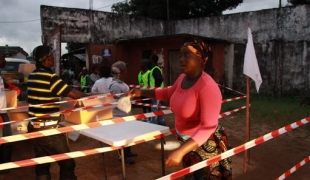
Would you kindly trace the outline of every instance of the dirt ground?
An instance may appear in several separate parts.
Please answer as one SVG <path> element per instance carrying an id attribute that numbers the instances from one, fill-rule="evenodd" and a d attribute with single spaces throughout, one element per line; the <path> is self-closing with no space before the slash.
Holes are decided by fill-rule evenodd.
<path id="1" fill-rule="evenodd" d="M 233 156 L 233 179 L 238 180 L 264 180 L 275 179 L 305 158 L 309 156 L 310 143 L 309 134 L 310 136 L 309 124 L 294 130 L 253 148 L 249 152 L 250 164 L 247 168 L 247 172 L 243 173 L 244 161 L 244 153 Z M 162 176 L 161 167 L 160 142 L 158 139 L 141 144 L 132 147 L 132 151 L 139 154 L 134 159 L 136 163 L 132 165 L 126 165 L 126 179 L 131 180 L 151 180 L 156 179 Z M 79 180 L 99 180 L 104 179 L 104 170 L 103 155 L 97 154 L 76 159 L 76 173 Z M 244 130 L 245 112 L 240 112 L 220 120 L 228 132 L 231 145 L 235 147 L 244 143 Z M 121 164 L 118 158 L 117 150 L 105 153 L 105 161 L 106 173 L 109 180 L 118 180 L 122 179 L 122 173 Z M 13 161 L 32 158 L 34 155 L 31 141 L 27 140 L 14 143 Z M 34 166 L 16 169 L 11 169 L 9 173 L 1 176 L 0 179 L 11 180 L 22 180 L 35 179 Z M 78 140 L 69 142 L 71 151 L 76 151 L 102 147 L 101 143 L 97 141 L 81 135 Z M 255 120 L 251 121 L 251 140 L 281 127 L 272 126 L 267 124 L 255 124 Z M 310 163 L 305 165 L 286 179 L 290 180 L 309 180 L 310 174 Z M 172 149 L 177 147 L 178 143 L 173 135 L 165 137 L 166 144 L 165 147 L 165 156 L 167 156 Z M 58 173 L 59 169 L 57 163 L 52 163 L 51 169 L 52 179 L 59 179 Z M 174 115 L 164 115 L 168 127 L 173 128 L 173 121 Z M 183 168 L 179 166 L 177 167 L 166 167 L 166 175 Z M 141 110 L 134 108 L 134 113 L 141 113 Z"/>

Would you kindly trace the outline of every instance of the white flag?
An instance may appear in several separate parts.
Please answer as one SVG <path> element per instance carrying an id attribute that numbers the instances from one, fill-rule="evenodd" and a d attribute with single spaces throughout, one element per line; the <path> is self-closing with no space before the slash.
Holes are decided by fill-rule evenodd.
<path id="1" fill-rule="evenodd" d="M 259 92 L 259 88 L 262 82 L 262 80 L 260 72 L 258 65 L 254 47 L 251 30 L 248 26 L 248 40 L 245 53 L 244 60 L 244 66 L 243 73 L 248 76 L 253 80 L 255 81 L 255 84 L 257 92 Z"/>

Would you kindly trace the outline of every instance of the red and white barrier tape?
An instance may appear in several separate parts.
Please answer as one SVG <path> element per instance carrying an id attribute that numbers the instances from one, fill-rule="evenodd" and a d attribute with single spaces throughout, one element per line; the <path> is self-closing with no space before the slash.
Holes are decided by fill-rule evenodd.
<path id="1" fill-rule="evenodd" d="M 219 115 L 219 119 L 222 118 L 227 117 L 227 116 L 237 112 L 241 110 L 246 109 L 246 106 L 242 106 L 242 107 L 232 110 L 226 112 Z"/>
<path id="2" fill-rule="evenodd" d="M 150 135 L 144 136 L 145 137 L 136 138 L 135 141 L 130 143 L 125 146 L 117 147 L 107 147 L 92 149 L 80 151 L 70 152 L 62 154 L 58 154 L 54 155 L 41 157 L 12 162 L 1 164 L 0 165 L 0 170 L 25 167 L 30 166 L 41 164 L 54 162 L 67 159 L 82 157 L 90 155 L 98 154 L 99 153 L 103 153 L 130 146 L 139 144 L 156 139 L 158 139 L 171 134 L 171 131 L 165 133 L 155 132 Z"/>
<path id="3" fill-rule="evenodd" d="M 88 129 L 94 127 L 102 126 L 111 124 L 115 124 L 123 122 L 136 120 L 144 118 L 148 118 L 150 117 L 170 114 L 173 112 L 170 110 L 164 110 L 160 111 L 152 112 L 148 113 L 140 114 L 129 116 L 115 118 L 101 121 L 88 123 L 86 124 L 82 124 L 64 127 L 61 127 L 56 129 L 52 129 L 34 132 L 9 136 L 4 137 L 0 138 L 0 144 L 19 141 L 29 139 L 37 138 L 52 135 L 69 132 L 80 130 Z M 218 118 L 222 118 L 246 108 L 244 106 L 237 109 L 226 112 L 219 115 Z"/>
<path id="4" fill-rule="evenodd" d="M 114 108 L 114 106 L 112 106 L 117 104 L 117 102 L 112 102 L 114 103 L 110 103 L 95 105 L 91 106 L 79 107 L 81 108 L 68 109 L 58 112 L 53 113 L 45 114 L 41 116 L 33 117 L 25 119 L 15 119 L 8 122 L 6 122 L 0 123 L 0 125 L 10 124 L 24 121 L 28 121 L 36 119 L 38 119 L 46 117 L 50 117 L 54 115 L 64 114 L 79 111 L 84 110 L 88 110 L 96 108 L 103 107 L 111 106 L 111 108 Z M 149 99 L 151 98 L 144 98 L 146 99 L 134 100 L 130 102 L 133 103 L 137 103 L 137 101 L 151 100 Z M 152 107 L 159 107 L 156 105 L 149 105 Z"/>
<path id="5" fill-rule="evenodd" d="M 98 127 L 96 126 L 106 125 L 114 123 L 118 123 L 147 117 L 151 117 L 155 115 L 162 115 L 165 113 L 157 113 L 159 112 L 135 115 L 136 118 L 133 119 L 134 116 L 129 116 L 121 118 L 115 118 L 111 120 L 107 120 L 99 122 L 64 127 L 56 129 L 40 131 L 36 132 L 18 135 L 4 137 L 0 139 L 0 143 L 13 142 L 21 140 L 36 138 L 45 136 L 52 135 L 79 130 L 88 129 L 92 127 Z M 81 157 L 94 154 L 101 153 L 121 148 L 109 147 L 106 148 L 101 148 L 89 150 L 74 152 L 43 157 L 13 162 L 2 164 L 0 164 L 0 170 L 22 167 L 52 162 L 72 158 Z M 136 141 L 127 145 L 130 146 L 134 145 L 155 139 L 175 133 L 174 129 L 169 132 L 162 134 L 153 134 L 152 136 L 144 137 L 141 139 L 136 139 Z M 229 113 L 236 112 L 239 110 L 234 110 Z M 171 110 L 166 111 L 171 113 Z M 114 121 L 113 122 L 107 122 L 105 121 Z M 223 116 L 220 114 L 219 118 Z M 168 112 L 164 114 L 169 114 Z M 112 120 L 119 120 L 115 121 Z"/>
<path id="6" fill-rule="evenodd" d="M 49 117 L 55 115 L 68 113 L 83 110 L 88 110 L 94 108 L 110 106 L 117 104 L 115 103 L 106 103 L 108 104 L 103 104 L 99 105 L 89 106 L 78 108 L 65 110 L 58 112 L 42 115 L 43 116 L 29 118 L 21 120 L 12 120 L 9 122 L 0 123 L 0 125 L 9 124 L 19 122 L 32 120 L 45 117 Z M 44 105 L 58 104 L 78 101 L 76 100 L 66 100 L 68 101 L 52 102 L 54 103 L 41 104 L 26 106 L 13 107 L 9 108 L 5 108 L 5 110 L 12 109 L 10 110 L 17 109 L 31 107 L 39 106 Z M 144 106 L 152 107 L 169 108 L 168 106 L 159 106 L 146 103 L 139 103 L 139 101 L 142 101 L 151 100 L 151 98 L 144 98 L 146 99 L 134 100 L 132 101 L 132 105 L 133 104 Z M 247 97 L 245 96 L 240 96 L 242 97 L 237 97 L 229 99 L 223 100 L 223 104 L 225 102 L 230 102 L 232 101 L 241 99 Z M 93 97 L 78 99 L 80 100 L 101 98 L 108 97 L 106 96 L 91 96 Z M 122 94 L 116 94 L 116 95 L 117 96 Z M 112 95 L 110 96 L 116 96 L 114 95 Z M 0 110 L 4 110 L 2 109 L 0 109 Z"/>
<path id="7" fill-rule="evenodd" d="M 245 94 L 236 90 L 234 90 L 228 87 L 227 87 L 219 84 L 217 85 L 221 87 L 229 90 L 237 93 L 242 95 L 246 95 Z"/>
<path id="8" fill-rule="evenodd" d="M 166 108 L 171 108 L 168 106 L 155 105 L 151 104 L 138 102 L 132 102 L 132 104 L 143 106 L 149 107 L 153 107 Z"/>
<path id="9" fill-rule="evenodd" d="M 241 97 L 237 97 L 228 99 L 224 99 L 222 102 L 222 103 L 231 102 L 237 100 L 243 99 L 247 97 L 245 96 L 239 96 Z"/>
<path id="10" fill-rule="evenodd" d="M 112 97 L 119 96 L 124 94 L 126 93 L 120 93 L 118 94 L 110 94 L 106 95 L 94 96 L 91 95 L 91 96 L 78 99 L 71 99 L 62 101 L 47 103 L 42 104 L 28 105 L 21 106 L 15 107 L 11 107 L 0 109 L 0 111 L 13 110 L 25 108 L 32 107 L 37 107 L 45 105 L 50 105 L 61 104 L 71 102 L 83 101 L 86 100 L 99 99 L 107 97 Z"/>
<path id="11" fill-rule="evenodd" d="M 134 85 L 127 85 L 131 88 L 135 88 L 144 89 L 162 89 L 162 87 L 154 87 L 148 86 Z M 166 87 L 170 87 L 172 86 L 168 86 Z"/>
<path id="12" fill-rule="evenodd" d="M 149 112 L 151 113 L 140 114 L 129 116 L 115 118 L 101 121 L 93 122 L 85 124 L 81 124 L 77 125 L 62 127 L 55 129 L 50 129 L 41 131 L 33 132 L 22 134 L 15 135 L 2 137 L 0 139 L 0 144 L 19 141 L 23 140 L 36 138 L 53 135 L 69 132 L 88 129 L 90 128 L 119 123 L 136 120 L 139 119 L 146 118 L 168 114 L 170 114 L 173 112 L 170 110 L 161 110 L 163 111 Z"/>
<path id="13" fill-rule="evenodd" d="M 310 156 L 307 157 L 293 167 L 289 170 L 276 179 L 277 180 L 282 180 L 286 178 L 296 171 L 296 170 L 300 168 L 307 163 L 310 162 Z"/>
<path id="14" fill-rule="evenodd" d="M 310 116 L 291 124 L 274 131 L 271 132 L 260 137 L 250 141 L 244 144 L 220 154 L 209 159 L 204 161 L 202 161 L 192 166 L 188 167 L 176 172 L 170 174 L 166 176 L 162 177 L 156 180 L 169 180 L 178 178 L 202 168 L 210 165 L 214 163 L 232 156 L 244 151 L 248 149 L 261 144 L 280 135 L 290 131 L 305 124 L 307 124 L 310 120 Z"/>
<path id="15" fill-rule="evenodd" d="M 12 107 L 4 108 L 0 109 L 0 111 L 13 110 L 26 108 L 31 107 L 37 107 L 45 105 L 50 105 L 61 104 L 71 102 L 83 101 L 84 100 L 98 99 L 106 97 L 110 97 L 119 96 L 127 93 L 121 93 L 119 94 L 112 94 L 108 95 L 94 96 L 86 97 L 78 99 L 72 99 L 63 101 L 47 103 L 42 104 L 30 105 L 20 106 L 16 107 Z M 162 87 L 141 86 L 139 85 L 128 85 L 129 87 L 134 88 L 154 89 L 161 89 Z M 244 98 L 247 96 L 240 96 L 242 97 L 233 98 L 225 100 L 223 100 L 223 104 L 225 102 L 227 102 Z M 223 86 L 218 84 L 218 85 L 228 89 L 239 93 L 240 94 L 245 95 L 245 94 Z M 167 86 L 170 87 L 172 86 Z"/>

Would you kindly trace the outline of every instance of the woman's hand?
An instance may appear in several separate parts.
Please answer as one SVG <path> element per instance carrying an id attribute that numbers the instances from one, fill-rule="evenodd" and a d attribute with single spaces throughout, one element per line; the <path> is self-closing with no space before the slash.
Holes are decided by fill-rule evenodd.
<path id="1" fill-rule="evenodd" d="M 188 141 L 183 144 L 177 149 L 170 154 L 166 160 L 165 163 L 167 166 L 175 166 L 179 165 L 182 161 L 184 155 L 193 150 L 199 147 L 198 146 L 198 145 L 194 140 L 190 139 Z"/>
<path id="2" fill-rule="evenodd" d="M 185 155 L 177 150 L 174 151 L 170 154 L 169 155 L 165 162 L 166 165 L 169 166 L 178 166 L 182 161 L 183 156 Z"/>

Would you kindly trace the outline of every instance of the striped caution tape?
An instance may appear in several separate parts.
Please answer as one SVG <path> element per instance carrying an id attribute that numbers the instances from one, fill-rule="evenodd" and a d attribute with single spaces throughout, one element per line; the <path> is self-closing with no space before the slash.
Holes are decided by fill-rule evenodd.
<path id="1" fill-rule="evenodd" d="M 101 121 L 91 122 L 86 124 L 82 124 L 70 126 L 62 127 L 55 129 L 50 129 L 41 131 L 33 132 L 22 134 L 15 135 L 2 137 L 0 139 L 0 144 L 19 141 L 29 139 L 37 138 L 41 137 L 54 135 L 69 132 L 88 129 L 90 128 L 119 123 L 136 120 L 144 118 L 147 118 L 155 116 L 159 116 L 169 114 L 173 113 L 172 112 L 171 110 L 161 110 L 163 111 L 149 112 L 151 113 L 139 114 L 130 116 L 120 117 L 115 118 Z"/>
<path id="2" fill-rule="evenodd" d="M 296 171 L 296 170 L 300 168 L 307 163 L 309 163 L 310 161 L 310 156 L 307 157 L 293 167 L 289 170 L 276 179 L 277 180 L 282 180 L 286 178 Z"/>
<path id="3" fill-rule="evenodd" d="M 132 104 L 143 106 L 149 107 L 153 107 L 166 108 L 171 108 L 168 106 L 156 105 L 147 103 L 137 102 L 132 102 Z"/>
<path id="4" fill-rule="evenodd" d="M 239 96 L 241 97 L 236 97 L 228 99 L 223 100 L 222 103 L 231 102 L 237 100 L 243 99 L 247 97 L 245 96 Z"/>
<path id="5" fill-rule="evenodd" d="M 244 144 L 213 157 L 207 160 L 203 161 L 200 162 L 192 166 L 188 167 L 176 172 L 170 174 L 166 176 L 162 177 L 156 180 L 169 180 L 178 178 L 210 165 L 214 163 L 232 156 L 244 151 L 248 149 L 261 144 L 280 135 L 290 131 L 296 128 L 308 123 L 310 120 L 310 116 L 293 123 L 279 129 L 271 132 L 260 137 L 250 141 Z"/>
<path id="6" fill-rule="evenodd" d="M 95 108 L 110 106 L 117 104 L 117 102 L 113 102 L 115 103 L 110 103 L 98 105 L 88 106 L 73 109 L 69 109 L 58 112 L 47 114 L 41 116 L 28 118 L 27 119 L 19 120 L 12 120 L 9 122 L 0 123 L 0 125 L 8 124 L 13 123 L 19 122 L 32 120 L 41 118 L 45 117 L 49 117 L 54 115 L 63 114 L 84 110 L 89 110 Z M 142 103 L 138 101 L 143 101 L 150 100 L 150 98 L 146 98 L 144 99 L 136 100 L 132 101 L 132 104 L 140 105 L 142 106 L 155 107 L 166 108 L 170 108 L 167 106 L 155 105 L 146 103 Z M 223 117 L 227 117 L 226 116 L 231 114 L 230 111 L 223 114 Z M 234 99 L 236 100 L 242 98 L 240 97 L 235 97 L 237 98 L 228 99 L 228 101 L 232 101 L 230 100 Z M 242 106 L 240 110 L 245 108 L 245 106 Z M 232 110 L 232 114 L 234 110 Z"/>
<path id="7" fill-rule="evenodd" d="M 107 120 L 99 122 L 96 122 L 85 124 L 76 125 L 54 129 L 41 131 L 24 134 L 9 136 L 0 138 L 0 144 L 9 142 L 13 142 L 23 140 L 47 136 L 63 133 L 79 130 L 87 129 L 104 125 L 112 124 L 144 118 L 173 113 L 169 110 L 164 111 L 157 111 L 159 112 L 141 114 L 119 118 L 115 118 L 111 120 Z M 89 150 L 74 152 L 67 153 L 63 154 L 37 158 L 8 163 L 0 164 L 0 170 L 29 166 L 39 164 L 47 163 L 72 158 L 81 157 L 94 154 L 101 153 L 121 148 L 120 147 L 116 148 L 114 147 L 110 147 L 108 148 L 101 148 Z M 160 138 L 164 136 L 157 134 L 153 134 L 152 136 L 144 137 L 141 139 L 136 139 L 136 141 L 127 145 L 128 146 L 136 145 L 137 144 L 152 140 L 155 138 Z M 172 134 L 170 133 L 175 133 L 175 128 L 169 132 L 162 134 L 165 136 Z M 229 112 L 237 112 L 238 110 Z M 242 109 L 241 107 L 237 109 Z M 220 115 L 219 118 L 223 116 Z"/>
<path id="8" fill-rule="evenodd" d="M 127 85 L 131 88 L 145 89 L 161 89 L 164 87 L 154 87 L 148 86 L 134 85 Z M 170 87 L 172 86 L 168 86 L 166 87 Z"/>
<path id="9" fill-rule="evenodd" d="M 236 90 L 230 88 L 222 85 L 220 84 L 217 85 L 221 87 L 229 90 L 237 93 L 242 95 L 246 95 L 245 94 Z"/>
<path id="10" fill-rule="evenodd" d="M 67 103 L 81 101 L 88 100 L 99 99 L 109 97 L 121 96 L 122 95 L 127 93 L 120 93 L 118 94 L 110 94 L 106 95 L 92 96 L 85 97 L 78 99 L 72 99 L 61 101 L 46 103 L 42 104 L 28 105 L 20 106 L 16 107 L 12 107 L 4 108 L 0 109 L 0 111 L 13 110 L 26 108 L 31 107 L 37 107 L 45 105 L 51 105 Z"/>
<path id="11" fill-rule="evenodd" d="M 162 89 L 162 87 L 154 87 L 148 86 L 134 85 L 127 85 L 131 88 L 135 88 L 144 89 Z M 242 95 L 246 95 L 243 93 L 238 91 L 222 85 L 218 84 L 217 85 L 221 87 L 237 93 Z M 169 88 L 172 86 L 166 86 Z"/>
<path id="12" fill-rule="evenodd" d="M 226 117 L 232 114 L 242 110 L 247 108 L 245 107 L 247 106 L 242 106 L 242 107 L 232 110 L 225 112 L 219 115 L 219 119 L 222 118 Z"/>
<path id="13" fill-rule="evenodd" d="M 39 107 L 45 105 L 51 105 L 67 103 L 81 101 L 95 99 L 99 99 L 107 97 L 111 97 L 120 96 L 127 93 L 120 93 L 118 94 L 111 94 L 107 95 L 93 96 L 85 97 L 78 99 L 73 99 L 61 101 L 56 102 L 46 103 L 42 104 L 28 105 L 13 107 L 4 108 L 0 109 L 0 111 L 14 110 L 18 109 L 22 109 L 30 107 Z M 162 87 L 154 87 L 148 86 L 132 85 L 128 85 L 129 87 L 134 88 L 154 89 L 162 89 Z M 240 97 L 239 97 L 223 100 L 223 104 L 225 102 L 228 102 L 244 98 L 247 96 L 242 96 Z M 245 95 L 242 93 L 241 93 L 241 94 Z M 172 86 L 167 86 L 170 87 Z M 228 89 L 230 89 L 229 87 Z"/>
<path id="14" fill-rule="evenodd" d="M 160 110 L 162 111 L 158 111 L 147 113 L 134 115 L 130 116 L 120 117 L 115 118 L 101 121 L 86 123 L 88 124 L 82 124 L 63 127 L 61 127 L 56 129 L 52 129 L 34 132 L 3 137 L 0 138 L 0 144 L 19 141 L 23 140 L 36 138 L 64 133 L 75 131 L 88 129 L 94 127 L 120 123 L 124 122 L 129 121 L 137 120 L 150 117 L 170 114 L 173 112 L 170 110 Z M 244 105 L 243 107 L 237 108 L 237 109 L 226 112 L 219 115 L 218 118 L 223 118 L 228 116 L 229 115 L 239 111 L 246 108 L 245 107 Z"/>
<path id="15" fill-rule="evenodd" d="M 96 105 L 80 107 L 78 108 L 68 109 L 58 112 L 51 113 L 42 115 L 42 116 L 33 117 L 25 119 L 17 119 L 11 120 L 8 122 L 4 122 L 0 123 L 0 125 L 10 124 L 20 122 L 33 120 L 48 117 L 50 117 L 54 115 L 64 114 L 78 111 L 85 110 L 89 110 L 102 107 L 107 107 L 111 106 L 111 108 L 114 108 L 114 105 L 117 105 L 117 102 L 112 102 L 114 103 L 109 103 Z M 150 100 L 150 98 L 144 98 L 146 99 L 134 100 L 130 102 L 132 103 L 138 103 L 138 101 Z M 157 105 L 151 105 L 151 107 L 157 107 Z"/>
<path id="16" fill-rule="evenodd" d="M 135 139 L 135 141 L 130 143 L 125 146 L 117 147 L 107 147 L 92 149 L 80 151 L 70 152 L 62 154 L 58 154 L 54 155 L 41 157 L 12 162 L 0 164 L 0 170 L 18 168 L 36 165 L 41 164 L 50 163 L 67 159 L 77 158 L 79 157 L 83 157 L 100 153 L 103 153 L 119 149 L 126 147 L 143 143 L 149 141 L 157 139 L 170 135 L 173 132 L 169 131 L 165 133 L 162 133 L 158 131 L 146 136 L 138 138 Z"/>

